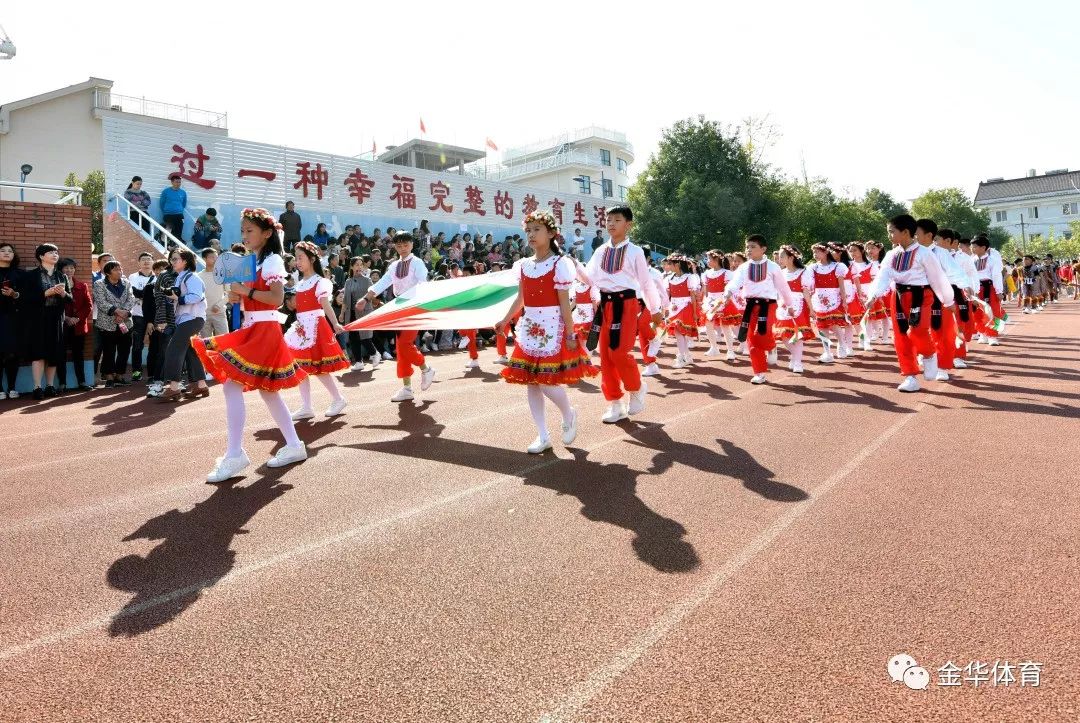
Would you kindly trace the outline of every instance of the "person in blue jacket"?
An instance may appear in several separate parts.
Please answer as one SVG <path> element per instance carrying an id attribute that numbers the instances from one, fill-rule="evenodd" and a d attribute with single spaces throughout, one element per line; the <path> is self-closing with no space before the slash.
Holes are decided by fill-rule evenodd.
<path id="1" fill-rule="evenodd" d="M 179 173 L 174 173 L 169 176 L 171 186 L 162 191 L 159 202 L 163 216 L 163 225 L 169 232 L 179 240 L 183 241 L 184 214 L 187 204 L 187 194 L 181 187 L 181 177 Z"/>

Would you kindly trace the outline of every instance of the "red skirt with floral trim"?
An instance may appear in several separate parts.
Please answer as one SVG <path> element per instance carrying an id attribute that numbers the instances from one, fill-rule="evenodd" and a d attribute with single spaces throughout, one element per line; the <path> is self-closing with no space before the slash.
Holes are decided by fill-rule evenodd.
<path id="1" fill-rule="evenodd" d="M 793 319 L 776 319 L 773 326 L 774 336 L 783 341 L 801 337 L 804 340 L 809 340 L 814 338 L 813 332 L 809 316 L 809 311 L 805 304 L 797 318 Z"/>
<path id="2" fill-rule="evenodd" d="M 868 319 L 871 321 L 883 320 L 889 318 L 889 312 L 883 300 L 879 298 L 871 303 Z"/>
<path id="3" fill-rule="evenodd" d="M 696 315 L 695 303 L 692 301 L 685 306 L 672 318 L 667 321 L 667 330 L 668 334 L 679 334 L 696 339 L 698 335 L 698 329 Z"/>
<path id="4" fill-rule="evenodd" d="M 233 332 L 205 339 L 193 336 L 191 343 L 207 372 L 220 382 L 231 381 L 241 385 L 244 391 L 258 390 L 275 391 L 298 386 L 307 374 L 297 363 L 285 343 L 280 324 L 270 321 L 263 321 Z"/>
<path id="5" fill-rule="evenodd" d="M 815 324 L 819 331 L 824 331 L 830 329 L 844 327 L 849 325 L 843 309 L 838 307 L 838 308 L 825 312 L 816 312 L 816 317 Z"/>
<path id="6" fill-rule="evenodd" d="M 323 317 L 318 320 L 316 340 L 312 346 L 304 349 L 290 349 L 297 364 L 309 375 L 320 375 L 342 370 L 350 367 L 350 362 L 344 353 L 327 320 Z"/>
<path id="7" fill-rule="evenodd" d="M 866 310 L 860 298 L 856 297 L 848 302 L 848 315 L 852 322 L 853 323 L 859 323 Z"/>
<path id="8" fill-rule="evenodd" d="M 720 322 L 722 326 L 741 326 L 744 311 L 738 308 L 730 299 L 724 306 L 720 316 Z"/>
<path id="9" fill-rule="evenodd" d="M 506 382 L 522 384 L 561 385 L 574 384 L 587 377 L 596 377 L 599 373 L 600 369 L 592 364 L 588 352 L 580 341 L 575 350 L 570 349 L 565 342 L 560 345 L 559 353 L 549 356 L 542 356 L 530 354 L 524 350 L 524 345 L 516 343 L 512 355 L 500 375 Z"/>

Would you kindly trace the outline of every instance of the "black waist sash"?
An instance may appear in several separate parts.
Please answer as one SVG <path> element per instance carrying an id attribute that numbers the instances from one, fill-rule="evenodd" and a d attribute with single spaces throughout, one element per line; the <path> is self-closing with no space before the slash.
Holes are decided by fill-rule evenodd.
<path id="1" fill-rule="evenodd" d="M 900 331 L 906 334 L 910 327 L 918 327 L 921 320 L 922 306 L 924 298 L 924 293 L 928 286 L 896 284 L 896 291 L 895 306 L 897 325 Z M 941 302 L 933 295 L 931 328 L 939 330 L 941 322 Z M 905 314 L 902 301 L 905 295 L 910 297 L 908 313 Z"/>
<path id="2" fill-rule="evenodd" d="M 606 307 L 612 304 L 611 317 L 611 322 L 609 334 L 609 349 L 617 349 L 620 344 L 624 302 L 629 299 L 636 298 L 636 292 L 631 289 L 615 292 L 600 291 L 600 302 L 597 307 L 589 334 L 585 346 L 591 351 L 597 347 Z M 636 317 L 634 321 L 636 326 Z"/>
<path id="3" fill-rule="evenodd" d="M 961 321 L 966 322 L 969 320 L 969 304 L 965 293 L 958 287 L 953 284 L 954 295 L 955 301 L 957 305 L 959 313 L 959 317 Z"/>
<path id="4" fill-rule="evenodd" d="M 990 300 L 994 293 L 993 283 L 991 279 L 980 279 L 980 298 L 986 301 Z"/>
<path id="5" fill-rule="evenodd" d="M 767 327 L 769 306 L 776 303 L 775 299 L 759 298 L 746 298 L 746 304 L 738 335 L 738 340 L 740 343 L 746 341 L 749 329 L 752 322 L 754 309 L 759 309 L 760 313 L 757 317 L 756 321 L 757 325 L 757 333 L 764 336 L 767 332 Z"/>

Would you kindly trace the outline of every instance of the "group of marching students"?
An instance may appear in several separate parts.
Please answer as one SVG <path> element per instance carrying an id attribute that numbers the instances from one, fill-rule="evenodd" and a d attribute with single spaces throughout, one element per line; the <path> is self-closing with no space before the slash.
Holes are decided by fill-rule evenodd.
<path id="1" fill-rule="evenodd" d="M 969 240 L 928 220 L 899 214 L 888 222 L 889 249 L 879 242 L 814 245 L 812 262 L 789 244 L 771 252 L 763 235 L 747 235 L 744 253 L 709 252 L 700 274 L 693 259 L 678 254 L 663 260 L 663 272 L 651 266 L 644 250 L 629 239 L 634 217 L 628 205 L 607 211 L 607 239 L 584 265 L 559 249 L 559 227 L 552 213 L 538 209 L 525 216 L 523 224 L 532 255 L 515 262 L 511 271 L 518 284 L 518 296 L 495 328 L 503 380 L 524 386 L 538 435 L 526 451 L 538 455 L 553 447 L 545 416 L 548 400 L 560 411 L 560 441 L 567 446 L 576 440 L 579 419 L 566 387 L 596 376 L 608 405 L 600 421 L 611 424 L 645 411 L 648 377 L 661 373 L 656 360 L 666 336 L 675 339 L 675 369 L 695 364 L 692 350 L 702 328 L 709 342 L 705 358 L 749 356 L 755 384 L 762 384 L 783 346 L 790 371 L 801 375 L 806 343 L 821 343 L 820 363 L 829 364 L 891 340 L 899 362 L 902 392 L 918 392 L 920 367 L 926 381 L 947 381 L 952 370 L 965 368 L 969 345 L 976 340 L 995 346 L 1006 317 L 1001 306 L 1005 285 L 1001 256 L 983 235 Z M 314 417 L 308 376 L 317 377 L 333 399 L 325 417 L 341 415 L 347 405 L 332 374 L 350 366 L 336 338 L 344 331 L 329 308 L 332 289 L 319 272 L 317 249 L 298 244 L 297 322 L 284 334 L 276 321 L 286 278 L 278 224 L 265 209 L 244 209 L 241 226 L 244 245 L 259 258 L 255 282 L 230 285 L 231 301 L 244 305 L 244 327 L 228 334 L 190 341 L 205 367 L 222 384 L 228 416 L 227 449 L 207 478 L 212 484 L 234 478 L 251 463 L 241 444 L 246 416 L 242 392 L 259 390 L 286 443 L 266 465 L 278 467 L 303 461 L 308 455 L 294 424 Z M 408 298 L 419 284 L 428 283 L 428 269 L 412 252 L 414 237 L 403 231 L 392 238 L 397 257 L 356 306 L 358 311 L 392 287 L 394 296 Z M 415 398 L 414 377 L 419 372 L 420 392 L 430 388 L 436 373 L 415 344 L 416 331 L 397 331 L 397 376 L 403 384 L 391 400 L 404 403 Z M 299 386 L 303 406 L 291 414 L 279 392 Z M 470 349 L 469 369 L 476 366 L 476 330 L 459 331 Z M 513 354 L 507 355 L 506 338 L 514 335 Z"/>

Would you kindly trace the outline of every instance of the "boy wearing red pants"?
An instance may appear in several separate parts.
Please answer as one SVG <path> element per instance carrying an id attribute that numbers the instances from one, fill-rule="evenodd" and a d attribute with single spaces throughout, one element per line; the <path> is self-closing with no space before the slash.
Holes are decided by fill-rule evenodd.
<path id="1" fill-rule="evenodd" d="M 599 246 L 590 258 L 586 271 L 587 277 L 600 291 L 600 299 L 587 343 L 591 351 L 600 345 L 601 389 L 610 406 L 601 419 L 605 423 L 614 423 L 644 410 L 646 387 L 632 353 L 636 336 L 639 314 L 637 295 L 640 290 L 654 324 L 659 324 L 661 319 L 661 304 L 649 274 L 644 252 L 627 238 L 633 219 L 631 208 L 625 205 L 614 207 L 607 212 L 607 229 L 610 239 Z M 629 406 L 623 401 L 624 389 L 630 396 Z"/>
<path id="2" fill-rule="evenodd" d="M 932 307 L 932 321 L 937 321 L 938 316 L 941 320 L 931 326 L 931 334 L 937 350 L 938 373 L 936 377 L 936 381 L 949 381 L 949 372 L 954 369 L 954 361 L 957 349 L 957 312 L 962 305 L 965 317 L 967 313 L 965 300 L 957 287 L 964 282 L 964 273 L 954 260 L 950 252 L 937 244 L 939 230 L 936 223 L 930 219 L 919 219 L 916 223 L 916 240 L 919 245 L 932 251 L 940 264 L 953 291 L 955 307 L 953 311 L 945 310 L 936 294 Z M 951 234 L 951 230 L 945 229 L 943 233 Z"/>
<path id="3" fill-rule="evenodd" d="M 985 320 L 980 329 L 989 347 L 998 345 L 998 331 L 993 325 L 1004 317 L 1001 305 L 1001 296 L 1003 292 L 1002 262 L 1000 254 L 997 250 L 990 248 L 989 238 L 981 234 L 972 239 L 972 249 L 980 287 L 978 297 L 990 306 L 994 318 Z"/>
<path id="4" fill-rule="evenodd" d="M 412 255 L 414 238 L 408 232 L 397 232 L 393 238 L 393 244 L 399 258 L 391 262 L 382 278 L 370 287 L 366 295 L 369 303 L 393 284 L 394 297 L 409 297 L 416 286 L 427 281 L 428 271 L 423 261 Z M 411 384 L 414 366 L 421 369 L 421 390 L 427 390 L 433 382 L 435 370 L 427 365 L 424 357 L 414 343 L 418 333 L 415 329 L 397 332 L 396 346 L 397 360 L 397 375 L 403 382 L 403 387 L 392 397 L 391 401 L 398 402 L 412 400 L 414 396 Z"/>
<path id="5" fill-rule="evenodd" d="M 882 260 L 879 274 L 871 286 L 868 303 L 891 293 L 895 295 L 890 314 L 894 335 L 894 345 L 904 381 L 897 387 L 900 392 L 915 392 L 920 389 L 916 354 L 923 356 L 924 378 L 928 381 L 936 380 L 938 375 L 937 350 L 931 336 L 935 298 L 940 301 L 941 310 L 951 312 L 954 302 L 953 290 L 934 253 L 915 242 L 916 220 L 907 214 L 902 214 L 893 218 L 887 225 L 887 233 L 894 247 Z"/>

